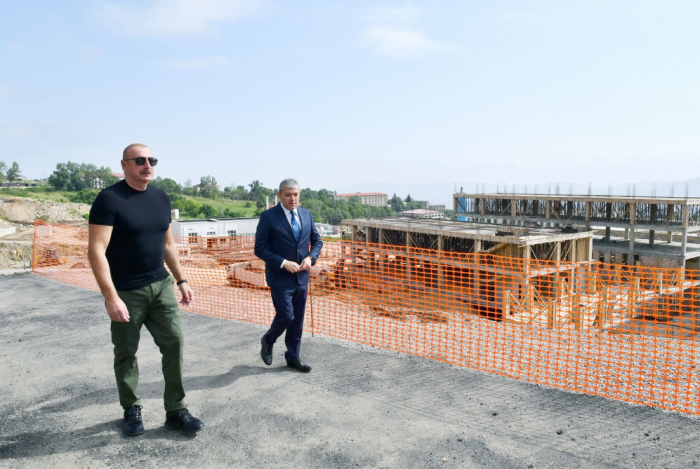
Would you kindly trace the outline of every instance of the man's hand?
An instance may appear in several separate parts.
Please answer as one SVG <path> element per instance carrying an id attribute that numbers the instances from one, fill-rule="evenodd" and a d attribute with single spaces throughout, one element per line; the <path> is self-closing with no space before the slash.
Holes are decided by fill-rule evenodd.
<path id="1" fill-rule="evenodd" d="M 125 304 L 119 297 L 113 300 L 106 300 L 105 303 L 107 310 L 107 312 L 111 320 L 117 322 L 129 322 L 130 318 L 128 310 Z"/>
<path id="2" fill-rule="evenodd" d="M 302 262 L 299 268 L 300 271 L 310 270 L 312 266 L 312 258 L 308 255 Z"/>
<path id="3" fill-rule="evenodd" d="M 284 264 L 283 268 L 289 272 L 292 273 L 296 273 L 300 270 L 300 266 L 296 262 L 288 261 L 288 260 L 284 262 Z"/>
<path id="4" fill-rule="evenodd" d="M 194 300 L 194 295 L 193 291 L 189 285 L 189 284 L 185 282 L 179 285 L 178 287 L 182 295 L 182 299 L 180 300 L 180 304 L 187 306 Z"/>

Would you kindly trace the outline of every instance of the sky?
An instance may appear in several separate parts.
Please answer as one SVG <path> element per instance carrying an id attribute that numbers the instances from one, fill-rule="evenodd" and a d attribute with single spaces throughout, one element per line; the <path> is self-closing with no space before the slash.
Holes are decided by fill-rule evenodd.
<path id="1" fill-rule="evenodd" d="M 221 185 L 245 185 L 256 179 L 271 188 L 285 177 L 295 177 L 303 187 L 334 190 L 376 183 L 414 185 L 468 181 L 543 184 L 554 181 L 607 184 L 646 181 L 680 181 L 700 176 L 700 2 L 694 1 L 379 1 L 165 0 L 109 1 L 102 0 L 0 1 L 0 161 L 17 161 L 25 177 L 46 178 L 60 162 L 73 161 L 118 169 L 123 147 L 136 141 L 148 145 L 160 161 L 155 173 L 182 183 L 212 174 Z"/>

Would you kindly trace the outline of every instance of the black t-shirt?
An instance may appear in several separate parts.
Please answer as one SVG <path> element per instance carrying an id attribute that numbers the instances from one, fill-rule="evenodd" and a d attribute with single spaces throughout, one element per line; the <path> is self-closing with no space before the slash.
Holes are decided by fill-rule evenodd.
<path id="1" fill-rule="evenodd" d="M 99 192 L 92 206 L 89 218 L 89 224 L 113 226 L 113 230 L 106 254 L 115 288 L 122 291 L 134 290 L 164 279 L 169 275 L 164 266 L 164 239 L 171 222 L 170 203 L 169 197 L 162 191 L 150 186 L 144 191 L 136 191 L 123 180 Z"/>

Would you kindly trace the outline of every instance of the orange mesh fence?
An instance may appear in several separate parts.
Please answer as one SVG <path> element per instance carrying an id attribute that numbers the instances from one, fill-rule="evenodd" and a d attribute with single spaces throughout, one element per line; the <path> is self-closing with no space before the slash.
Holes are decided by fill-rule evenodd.
<path id="1" fill-rule="evenodd" d="M 695 414 L 700 413 L 700 373 L 696 367 L 700 354 L 696 343 L 696 332 L 700 326 L 700 272 L 681 269 L 665 269 L 583 262 L 577 263 L 518 259 L 487 254 L 468 254 L 349 241 L 327 242 L 311 276 L 305 331 L 406 353 L 554 387 Z M 236 237 L 190 238 L 177 240 L 184 271 L 195 292 L 195 301 L 187 311 L 267 325 L 275 315 L 264 277 L 264 264 L 253 255 L 253 236 Z M 33 272 L 59 281 L 95 290 L 97 286 L 87 260 L 87 229 L 36 222 Z"/>

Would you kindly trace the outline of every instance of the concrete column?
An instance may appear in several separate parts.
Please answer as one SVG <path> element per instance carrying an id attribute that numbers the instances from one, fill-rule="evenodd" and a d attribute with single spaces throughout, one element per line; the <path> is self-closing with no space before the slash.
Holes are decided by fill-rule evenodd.
<path id="1" fill-rule="evenodd" d="M 592 209 L 592 203 L 590 202 L 586 202 L 585 205 L 585 218 L 586 222 L 585 226 L 587 231 L 591 230 L 590 229 L 590 221 Z"/>
<path id="2" fill-rule="evenodd" d="M 652 225 L 655 224 L 657 211 L 657 204 L 651 204 L 650 215 L 650 222 Z M 653 248 L 654 244 L 655 230 L 650 230 L 649 233 L 649 246 Z"/>
<path id="3" fill-rule="evenodd" d="M 673 233 L 672 231 L 668 231 L 667 234 L 667 241 L 669 244 L 673 242 Z"/>
<path id="4" fill-rule="evenodd" d="M 682 232 L 681 249 L 682 261 L 681 266 L 684 267 L 685 265 L 686 258 L 687 236 L 687 228 L 684 228 Z"/>
<path id="5" fill-rule="evenodd" d="M 551 201 L 547 200 L 545 201 L 546 209 L 546 215 L 545 217 L 548 221 L 551 217 Z"/>
<path id="6" fill-rule="evenodd" d="M 628 257 L 628 265 L 634 265 L 634 240 L 635 236 L 634 235 L 635 231 L 633 227 L 630 230 L 629 242 Z"/>
<path id="7" fill-rule="evenodd" d="M 406 234 L 406 277 L 409 282 L 411 279 L 411 266 L 412 262 L 411 261 L 410 248 L 412 245 L 411 237 L 411 233 L 407 231 Z"/>
<path id="8" fill-rule="evenodd" d="M 629 216 L 631 226 L 636 224 L 636 203 L 630 203 L 629 206 Z"/>
<path id="9" fill-rule="evenodd" d="M 474 259 L 474 266 L 472 269 L 472 297 L 475 302 L 478 302 L 479 296 L 479 257 L 480 256 L 476 255 Z M 474 240 L 474 253 L 479 254 L 481 251 L 481 240 Z"/>
<path id="10" fill-rule="evenodd" d="M 438 243 L 437 248 L 438 252 L 437 254 L 438 286 L 440 289 L 444 289 L 444 276 L 442 258 L 442 253 L 444 249 L 444 236 L 438 236 Z"/>
<path id="11" fill-rule="evenodd" d="M 511 199 L 510 201 L 511 207 L 511 217 L 515 218 L 516 216 L 517 218 L 517 204 L 515 199 Z"/>
<path id="12" fill-rule="evenodd" d="M 486 214 L 485 203 L 485 198 L 481 197 L 483 198 L 480 198 L 480 211 L 482 216 L 484 216 Z"/>
<path id="13" fill-rule="evenodd" d="M 555 243 L 555 258 L 554 260 L 558 262 L 561 261 L 561 242 L 559 241 Z"/>

